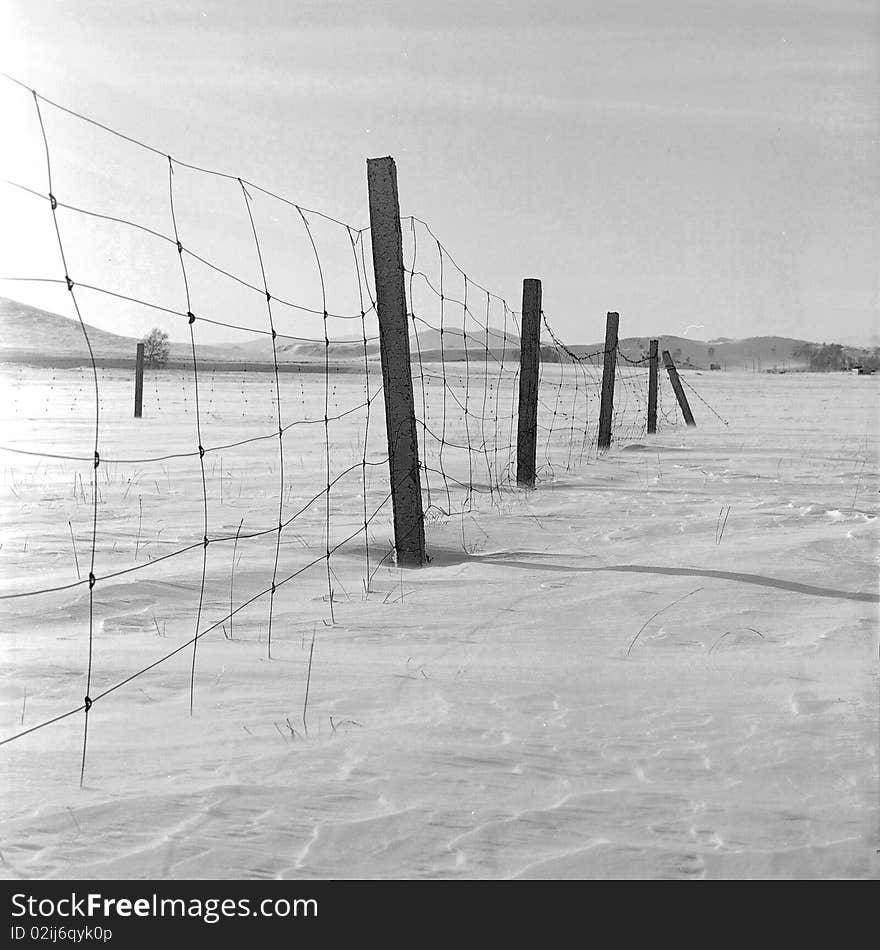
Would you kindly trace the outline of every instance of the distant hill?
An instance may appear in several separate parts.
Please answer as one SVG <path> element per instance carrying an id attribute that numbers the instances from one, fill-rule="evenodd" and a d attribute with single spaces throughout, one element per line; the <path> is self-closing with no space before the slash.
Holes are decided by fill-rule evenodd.
<path id="1" fill-rule="evenodd" d="M 0 361 L 81 364 L 89 363 L 88 352 L 79 321 L 0 296 Z M 708 342 L 676 336 L 659 336 L 660 350 L 668 349 L 680 367 L 707 370 L 714 364 L 725 370 L 794 371 L 810 369 L 810 348 L 818 346 L 803 340 L 772 336 L 735 340 L 724 336 Z M 468 327 L 466 346 L 461 327 L 444 328 L 442 340 L 439 331 L 425 328 L 410 338 L 413 360 L 419 355 L 423 362 L 481 360 L 488 350 L 494 359 L 518 360 L 519 337 L 491 327 L 488 334 L 478 326 Z M 272 363 L 272 346 L 268 336 L 256 336 L 242 343 L 197 346 L 198 358 L 218 367 L 225 363 Z M 133 361 L 137 339 L 85 325 L 96 360 L 116 363 Z M 325 359 L 325 343 L 279 339 L 275 340 L 279 363 L 300 365 L 319 364 Z M 329 360 L 338 365 L 355 364 L 364 358 L 363 342 L 330 342 Z M 626 359 L 639 360 L 648 353 L 649 337 L 629 337 L 619 340 L 619 351 Z M 590 344 L 572 344 L 567 349 L 580 358 L 593 354 L 593 362 L 600 364 L 604 341 Z M 541 342 L 541 359 L 549 362 L 567 359 L 544 331 Z M 191 358 L 191 344 L 171 342 L 171 361 L 182 364 Z M 840 347 L 847 363 L 858 363 L 869 354 L 866 348 Z M 370 359 L 379 359 L 379 341 L 369 341 L 367 351 Z"/>
<path id="2" fill-rule="evenodd" d="M 279 336 L 276 340 L 275 350 L 279 362 L 295 362 L 299 363 L 318 362 L 325 360 L 325 342 L 291 341 Z M 259 362 L 273 362 L 273 354 L 271 338 L 267 335 L 242 343 L 217 345 L 214 349 L 218 354 L 223 353 L 227 359 L 248 360 Z M 331 341 L 328 349 L 331 362 L 363 361 L 364 356 L 364 342 L 337 342 Z M 367 342 L 368 358 L 379 358 L 379 344 L 377 340 Z"/>
<path id="3" fill-rule="evenodd" d="M 421 329 L 409 339 L 414 360 L 419 353 L 423 361 L 430 362 L 440 361 L 441 357 L 451 361 L 465 361 L 465 342 L 461 328 L 445 327 L 442 342 L 439 330 Z M 487 349 L 500 360 L 502 352 L 508 357 L 519 352 L 519 337 L 490 328 L 487 341 L 486 331 L 475 327 L 468 332 L 467 355 L 471 360 L 484 355 Z M 325 358 L 325 344 L 321 342 L 308 342 L 290 341 L 280 338 L 275 342 L 279 361 L 296 361 L 301 362 L 320 361 Z M 236 345 L 230 344 L 221 348 L 239 359 L 245 358 L 265 360 L 272 357 L 271 343 L 267 337 Z M 329 350 L 330 361 L 339 362 L 363 359 L 364 347 L 362 342 L 352 343 L 335 342 L 331 340 Z M 367 345 L 368 357 L 379 358 L 379 340 L 370 340 Z"/>
<path id="4" fill-rule="evenodd" d="M 838 341 L 845 346 L 851 346 L 861 348 L 873 348 L 880 347 L 880 334 L 873 334 L 862 337 L 854 336 L 843 337 Z"/>
<path id="5" fill-rule="evenodd" d="M 754 337 L 741 340 L 721 338 L 708 342 L 675 336 L 662 336 L 658 338 L 660 352 L 668 350 L 677 364 L 686 368 L 708 369 L 713 363 L 727 370 L 749 370 L 764 371 L 773 369 L 791 371 L 809 369 L 809 357 L 804 349 L 809 345 L 807 341 L 780 337 Z M 619 340 L 619 351 L 631 359 L 638 359 L 648 353 L 650 337 L 631 337 Z M 570 348 L 579 356 L 592 353 L 601 353 L 604 347 L 604 341 L 587 346 L 577 345 Z"/>
<path id="6" fill-rule="evenodd" d="M 70 365 L 88 364 L 89 352 L 80 323 L 76 320 L 0 296 L 0 361 L 49 363 L 61 360 Z M 271 361 L 271 343 L 268 336 L 257 336 L 244 345 L 196 345 L 198 358 L 209 363 L 218 363 L 231 360 L 256 362 Z M 94 356 L 99 364 L 134 361 L 138 338 L 107 332 L 91 325 L 84 324 Z M 170 359 L 173 363 L 191 361 L 191 342 L 170 341 Z M 311 361 L 319 357 L 310 350 L 301 355 L 297 350 L 299 345 L 278 343 L 283 358 Z M 362 359 L 362 343 L 354 348 Z M 323 343 L 319 355 L 323 360 Z"/>
<path id="7" fill-rule="evenodd" d="M 0 361 L 50 361 L 54 358 L 88 362 L 88 351 L 79 321 L 0 296 Z M 209 362 L 226 362 L 271 363 L 273 357 L 271 339 L 266 335 L 255 335 L 243 342 L 196 347 L 199 359 Z M 451 327 L 444 331 L 442 348 L 439 331 L 425 329 L 417 335 L 423 361 L 439 361 L 441 356 L 450 361 L 465 360 L 464 337 L 460 328 Z M 87 324 L 86 328 L 95 358 L 99 361 L 135 358 L 137 339 L 104 331 Z M 289 340 L 278 337 L 275 348 L 280 363 L 317 363 L 325 360 L 325 343 Z M 519 337 L 490 328 L 488 348 L 499 359 L 518 355 Z M 363 342 L 335 342 L 330 340 L 329 359 L 334 363 L 360 362 L 364 358 Z M 475 328 L 468 335 L 468 357 L 474 359 L 486 354 L 486 331 Z M 171 341 L 171 361 L 190 360 L 191 343 Z M 379 341 L 371 340 L 367 345 L 368 358 L 379 359 Z M 410 345 L 415 358 L 417 342 L 414 336 Z"/>
<path id="8" fill-rule="evenodd" d="M 489 332 L 478 326 L 468 327 L 466 341 L 462 328 L 453 326 L 445 329 L 442 336 L 438 330 L 428 329 L 421 329 L 410 338 L 411 355 L 414 360 L 418 355 L 423 362 L 436 362 L 441 360 L 460 361 L 481 359 L 485 358 L 487 352 L 497 360 L 519 357 L 519 337 L 509 332 L 505 334 L 502 330 L 489 327 Z"/>
<path id="9" fill-rule="evenodd" d="M 88 348 L 79 322 L 60 315 L 9 299 L 0 297 L 0 359 L 9 360 L 19 355 L 61 355 L 88 359 Z M 86 331 L 96 356 L 108 357 L 133 356 L 137 340 L 128 337 L 111 333 L 86 324 Z"/>

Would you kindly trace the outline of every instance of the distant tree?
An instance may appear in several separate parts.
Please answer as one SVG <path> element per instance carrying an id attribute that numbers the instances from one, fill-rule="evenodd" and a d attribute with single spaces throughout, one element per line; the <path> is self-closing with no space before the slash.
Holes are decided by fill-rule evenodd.
<path id="1" fill-rule="evenodd" d="M 793 354 L 794 358 L 805 358 L 809 360 L 810 370 L 816 372 L 831 372 L 846 369 L 851 360 L 841 344 L 828 344 L 824 343 L 818 344 L 806 343 L 794 349 Z"/>
<path id="2" fill-rule="evenodd" d="M 161 367 L 167 363 L 170 353 L 170 347 L 168 334 L 155 327 L 149 331 L 143 340 L 144 346 L 144 357 L 146 366 Z"/>

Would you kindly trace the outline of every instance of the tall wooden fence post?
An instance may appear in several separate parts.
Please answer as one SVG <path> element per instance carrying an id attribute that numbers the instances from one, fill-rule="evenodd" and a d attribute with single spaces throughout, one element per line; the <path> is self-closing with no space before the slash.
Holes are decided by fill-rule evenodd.
<path id="1" fill-rule="evenodd" d="M 647 434 L 656 434 L 657 424 L 658 367 L 658 340 L 649 340 L 649 366 Z"/>
<path id="2" fill-rule="evenodd" d="M 135 375 L 135 393 L 134 418 L 142 418 L 143 388 L 144 358 L 144 342 L 137 343 Z"/>
<path id="3" fill-rule="evenodd" d="M 619 323 L 619 314 L 615 312 L 608 312 L 606 319 L 606 329 L 604 353 L 598 443 L 600 449 L 608 449 L 611 443 L 614 393 Z"/>
<path id="4" fill-rule="evenodd" d="M 525 279 L 523 283 L 520 355 L 517 454 L 517 482 L 521 487 L 533 488 L 535 484 L 536 462 L 538 383 L 540 352 L 540 332 L 542 301 L 542 285 L 539 279 Z"/>
<path id="5" fill-rule="evenodd" d="M 402 240 L 396 169 L 393 157 L 367 159 L 367 171 L 372 251 L 380 342 L 396 555 L 398 565 L 421 566 L 426 560 L 417 435 L 411 373 L 409 336 L 405 291 Z"/>
<path id="6" fill-rule="evenodd" d="M 673 389 L 685 420 L 687 426 L 692 427 L 696 426 L 692 413 L 674 362 L 668 350 L 663 350 L 663 360 Z"/>

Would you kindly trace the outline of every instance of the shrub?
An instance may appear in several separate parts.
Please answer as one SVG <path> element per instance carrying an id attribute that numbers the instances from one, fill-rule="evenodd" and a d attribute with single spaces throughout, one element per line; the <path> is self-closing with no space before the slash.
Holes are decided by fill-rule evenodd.
<path id="1" fill-rule="evenodd" d="M 170 353 L 169 335 L 157 328 L 152 328 L 143 340 L 145 364 L 154 367 L 162 367 L 167 363 Z"/>

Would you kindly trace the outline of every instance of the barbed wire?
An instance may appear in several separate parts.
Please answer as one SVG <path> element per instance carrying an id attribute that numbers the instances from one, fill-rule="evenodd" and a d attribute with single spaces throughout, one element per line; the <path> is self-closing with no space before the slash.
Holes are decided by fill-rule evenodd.
<path id="1" fill-rule="evenodd" d="M 729 426 L 729 422 L 720 415 L 705 399 L 679 372 L 679 379 L 690 391 L 694 393 L 697 397 L 710 411 L 718 419 L 726 426 Z"/>

